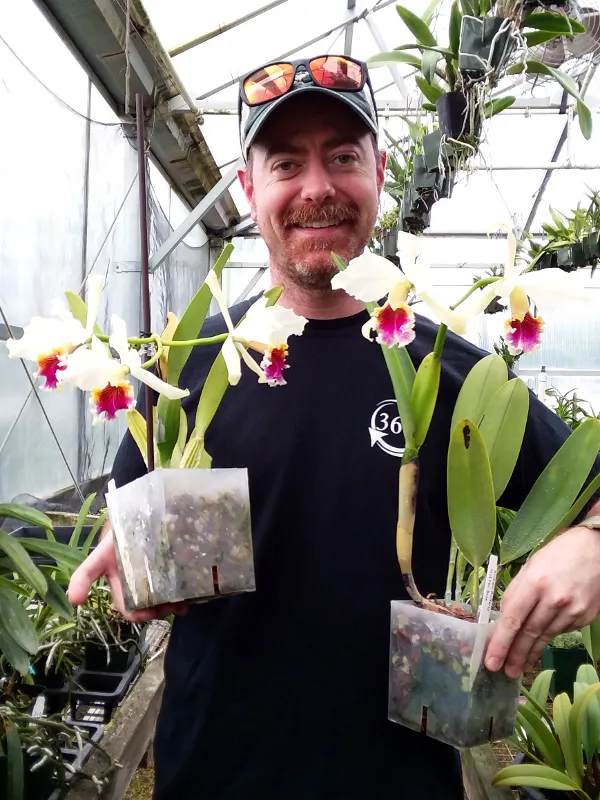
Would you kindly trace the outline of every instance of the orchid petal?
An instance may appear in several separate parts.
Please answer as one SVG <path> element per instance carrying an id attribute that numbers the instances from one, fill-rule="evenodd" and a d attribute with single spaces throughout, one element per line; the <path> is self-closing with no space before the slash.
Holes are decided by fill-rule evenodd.
<path id="1" fill-rule="evenodd" d="M 98 275 L 92 275 L 88 277 L 87 286 L 88 293 L 87 300 L 87 316 L 85 330 L 88 339 L 92 335 L 100 308 L 102 296 L 103 280 L 102 276 Z"/>
<path id="2" fill-rule="evenodd" d="M 217 276 L 215 272 L 211 268 L 204 282 L 208 286 L 220 309 L 229 332 L 232 333 L 234 329 L 234 326 Z"/>
<path id="3" fill-rule="evenodd" d="M 249 353 L 243 345 L 239 343 L 236 343 L 237 350 L 247 366 L 259 377 L 259 383 L 265 383 L 267 380 L 264 372 L 259 365 Z"/>
<path id="4" fill-rule="evenodd" d="M 466 319 L 471 319 L 479 315 L 497 296 L 501 297 L 505 296 L 504 288 L 505 284 L 503 279 L 501 279 L 475 292 L 463 303 L 457 307 L 458 313 Z"/>
<path id="5" fill-rule="evenodd" d="M 362 302 L 371 302 L 376 301 L 388 295 L 396 284 L 403 281 L 403 274 L 387 259 L 365 250 L 362 255 L 350 261 L 348 267 L 334 276 L 331 282 L 332 289 L 336 290 L 341 289 Z"/>
<path id="6" fill-rule="evenodd" d="M 267 306 L 268 299 L 263 297 L 253 304 L 248 310 L 245 317 L 235 329 L 235 338 L 241 338 L 250 343 L 258 343 L 264 346 L 260 348 L 254 348 L 263 351 L 265 345 L 286 343 L 290 335 L 302 335 L 308 320 L 304 317 L 297 315 L 290 309 L 277 304 L 272 306 Z"/>
<path id="7" fill-rule="evenodd" d="M 443 324 L 447 326 L 450 330 L 459 335 L 465 335 L 467 328 L 467 317 L 459 312 L 450 309 L 437 301 L 435 297 L 428 293 L 421 293 L 419 297 Z"/>
<path id="8" fill-rule="evenodd" d="M 240 355 L 230 334 L 225 340 L 221 350 L 228 372 L 228 378 L 230 385 L 237 385 L 241 377 L 241 372 Z"/>
<path id="9" fill-rule="evenodd" d="M 62 381 L 85 391 L 91 391 L 95 389 L 101 389 L 109 384 L 116 385 L 126 380 L 127 371 L 118 360 L 111 358 L 107 350 L 97 337 L 92 337 L 91 348 L 80 347 L 68 356 L 65 368 L 62 374 Z"/>
<path id="10" fill-rule="evenodd" d="M 545 311 L 563 307 L 567 301 L 584 302 L 589 302 L 593 300 L 593 294 L 586 289 L 582 280 L 557 268 L 551 268 L 523 274 L 519 279 L 519 285 L 530 297 L 537 306 Z"/>
<path id="11" fill-rule="evenodd" d="M 541 336 L 544 325 L 544 322 L 541 317 L 533 317 L 528 311 L 521 319 L 515 317 L 505 321 L 505 331 L 504 335 L 508 350 L 511 355 L 517 356 L 533 352 L 541 344 Z"/>
<path id="12" fill-rule="evenodd" d="M 122 360 L 126 358 L 130 349 L 127 334 L 126 324 L 124 320 L 116 315 L 114 313 L 111 317 L 111 330 L 112 332 L 109 338 L 109 344 L 119 355 Z"/>
<path id="13" fill-rule="evenodd" d="M 522 322 L 529 310 L 529 305 L 530 305 L 528 296 L 521 286 L 516 286 L 510 294 L 510 306 L 512 317 L 517 319 Z"/>
<path id="14" fill-rule="evenodd" d="M 167 383 L 163 381 L 149 369 L 137 368 L 134 369 L 130 367 L 130 371 L 133 376 L 157 392 L 164 395 L 171 400 L 180 399 L 189 395 L 189 390 L 184 390 Z"/>

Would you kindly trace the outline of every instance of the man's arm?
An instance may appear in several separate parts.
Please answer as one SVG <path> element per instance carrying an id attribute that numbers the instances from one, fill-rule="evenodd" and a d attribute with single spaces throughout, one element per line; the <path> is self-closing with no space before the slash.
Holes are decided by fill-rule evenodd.
<path id="1" fill-rule="evenodd" d="M 502 611 L 486 652 L 485 666 L 494 672 L 504 667 L 509 677 L 517 677 L 536 663 L 547 644 L 559 633 L 578 629 L 591 623 L 600 613 L 600 531 L 581 526 L 575 526 L 554 539 L 533 556 L 510 584 L 503 597 Z M 589 511 L 586 518 L 600 515 L 600 500 Z"/>

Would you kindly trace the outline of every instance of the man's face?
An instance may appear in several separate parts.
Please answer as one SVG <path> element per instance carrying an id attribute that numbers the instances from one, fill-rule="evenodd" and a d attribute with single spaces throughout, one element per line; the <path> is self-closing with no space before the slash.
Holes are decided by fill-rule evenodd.
<path id="1" fill-rule="evenodd" d="M 337 271 L 332 262 L 331 251 L 338 253 L 347 261 L 361 254 L 370 239 L 377 216 L 379 198 L 384 178 L 385 154 L 376 154 L 372 136 L 359 118 L 342 103 L 314 92 L 301 97 L 289 100 L 269 118 L 252 148 L 250 168 L 240 173 L 240 180 L 251 206 L 251 213 L 269 250 L 272 263 L 277 268 L 279 278 L 306 288 L 325 289 Z"/>

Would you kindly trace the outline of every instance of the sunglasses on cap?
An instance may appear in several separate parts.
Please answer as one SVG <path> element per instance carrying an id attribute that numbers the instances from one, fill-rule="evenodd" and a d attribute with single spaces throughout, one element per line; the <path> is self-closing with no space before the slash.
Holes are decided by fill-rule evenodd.
<path id="1" fill-rule="evenodd" d="M 322 88 L 342 92 L 361 92 L 367 83 L 375 106 L 372 89 L 366 65 L 362 62 L 346 56 L 325 55 L 313 58 L 271 63 L 249 73 L 240 81 L 240 98 L 248 107 L 259 106 L 282 97 L 293 89 L 311 83 Z"/>

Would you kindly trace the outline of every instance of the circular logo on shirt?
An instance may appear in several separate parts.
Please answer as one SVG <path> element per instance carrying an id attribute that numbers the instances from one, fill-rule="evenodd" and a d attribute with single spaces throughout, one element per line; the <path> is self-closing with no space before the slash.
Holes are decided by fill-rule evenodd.
<path id="1" fill-rule="evenodd" d="M 405 449 L 401 423 L 398 413 L 396 399 L 381 401 L 377 406 L 371 418 L 369 429 L 371 447 L 377 446 L 385 452 L 396 457 L 402 457 Z"/>

